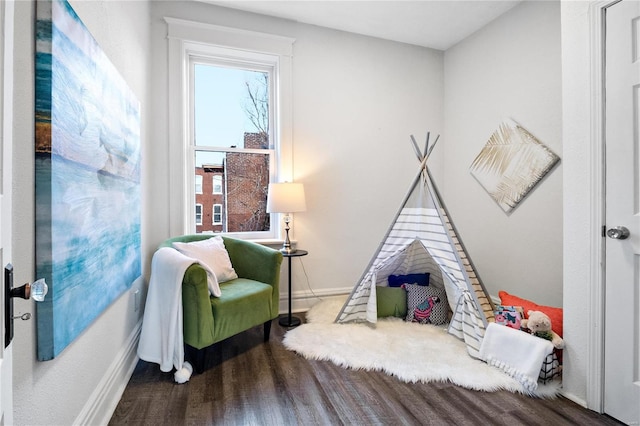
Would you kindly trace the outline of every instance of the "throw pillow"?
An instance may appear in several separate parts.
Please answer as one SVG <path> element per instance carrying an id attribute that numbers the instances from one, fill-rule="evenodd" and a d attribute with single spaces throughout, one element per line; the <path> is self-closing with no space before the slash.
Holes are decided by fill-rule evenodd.
<path id="1" fill-rule="evenodd" d="M 430 323 L 436 325 L 440 325 L 447 322 L 448 312 L 449 307 L 446 298 L 446 294 L 444 290 L 434 286 L 422 286 L 414 284 L 404 284 L 403 287 L 407 293 L 407 314 L 405 321 L 409 322 Z"/>
<path id="2" fill-rule="evenodd" d="M 211 238 L 187 243 L 177 242 L 173 242 L 173 247 L 186 256 L 193 258 L 203 263 L 213 271 L 219 283 L 239 278 L 232 265 L 222 237 L 218 236 Z"/>
<path id="3" fill-rule="evenodd" d="M 393 316 L 400 318 L 405 318 L 407 314 L 407 296 L 406 291 L 402 288 L 377 286 L 376 289 L 377 313 L 377 318 Z"/>
<path id="4" fill-rule="evenodd" d="M 499 291 L 498 295 L 499 295 L 502 305 L 517 306 L 522 306 L 524 310 L 525 316 L 527 316 L 527 312 L 531 310 L 540 311 L 548 315 L 552 323 L 552 330 L 556 332 L 559 336 L 563 336 L 563 308 L 539 305 L 534 302 L 508 293 L 505 291 Z"/>
<path id="5" fill-rule="evenodd" d="M 415 274 L 395 275 L 389 275 L 388 280 L 389 287 L 400 287 L 404 284 L 415 284 L 423 286 L 428 286 L 430 273 L 413 273 Z"/>

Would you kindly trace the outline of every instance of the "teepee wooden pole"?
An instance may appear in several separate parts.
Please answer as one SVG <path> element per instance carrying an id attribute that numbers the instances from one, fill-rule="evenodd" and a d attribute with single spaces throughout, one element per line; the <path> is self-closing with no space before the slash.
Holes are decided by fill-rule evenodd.
<path id="1" fill-rule="evenodd" d="M 439 139 L 440 135 L 437 135 L 436 139 L 435 140 L 426 153 L 425 157 L 428 158 L 430 155 L 433 149 L 437 143 Z"/>
<path id="2" fill-rule="evenodd" d="M 412 135 L 410 135 L 410 140 L 411 140 L 414 151 L 419 161 L 422 162 L 422 161 L 424 157 L 422 153 L 419 148 L 414 136 Z"/>
<path id="3" fill-rule="evenodd" d="M 430 133 L 428 130 L 426 137 L 424 152 L 424 155 L 427 156 L 428 156 L 427 154 L 429 151 L 429 145 Z"/>

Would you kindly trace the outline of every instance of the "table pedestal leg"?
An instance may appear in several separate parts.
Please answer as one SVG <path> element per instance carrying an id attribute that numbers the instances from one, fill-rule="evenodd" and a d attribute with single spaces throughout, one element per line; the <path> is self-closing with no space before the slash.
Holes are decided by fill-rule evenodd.
<path id="1" fill-rule="evenodd" d="M 293 315 L 292 317 L 292 279 L 291 275 L 292 271 L 291 263 L 292 261 L 291 257 L 288 257 L 288 315 L 279 317 L 279 324 L 284 327 L 295 327 L 301 324 L 301 320 Z"/>

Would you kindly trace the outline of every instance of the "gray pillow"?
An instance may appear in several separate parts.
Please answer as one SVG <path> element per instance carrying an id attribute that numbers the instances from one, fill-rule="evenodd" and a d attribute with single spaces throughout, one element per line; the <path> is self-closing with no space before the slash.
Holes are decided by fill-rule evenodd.
<path id="1" fill-rule="evenodd" d="M 428 323 L 439 325 L 446 323 L 448 318 L 448 305 L 445 291 L 435 286 L 421 286 L 414 284 L 405 284 L 402 286 L 407 292 L 407 314 L 405 321 L 409 322 Z"/>

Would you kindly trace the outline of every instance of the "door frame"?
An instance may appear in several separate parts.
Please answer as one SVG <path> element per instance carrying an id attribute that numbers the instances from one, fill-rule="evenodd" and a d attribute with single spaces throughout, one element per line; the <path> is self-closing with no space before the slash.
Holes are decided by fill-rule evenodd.
<path id="1" fill-rule="evenodd" d="M 589 289 L 588 323 L 593 325 L 588 330 L 586 393 L 587 407 L 600 413 L 604 412 L 604 351 L 605 347 L 604 334 L 605 310 L 605 242 L 604 235 L 606 198 L 605 187 L 606 171 L 605 160 L 605 133 L 606 129 L 605 116 L 605 37 L 606 9 L 622 0 L 599 0 L 591 3 L 589 9 L 591 80 L 591 98 L 590 113 L 591 117 L 590 140 L 590 191 L 591 197 L 589 227 L 592 231 L 590 238 Z"/>
<path id="2" fill-rule="evenodd" d="M 13 152 L 13 112 L 14 74 L 13 70 L 14 60 L 13 48 L 14 44 L 14 27 L 15 5 L 14 1 L 4 1 L 0 6 L 0 20 L 2 20 L 2 34 L 0 38 L 0 64 L 2 68 L 0 72 L 0 133 L 0 160 L 2 164 L 0 168 L 0 183 L 3 187 L 0 218 L 3 228 L 1 246 L 3 251 L 2 261 L 0 265 L 0 270 L 4 271 L 5 265 L 11 261 L 11 247 L 13 240 L 11 226 L 6 227 L 6 222 L 11 222 L 12 218 L 11 204 L 12 200 L 11 191 L 11 183 Z M 3 376 L 0 388 L 0 424 L 13 424 L 13 366 L 12 343 L 4 348 L 5 339 L 2 332 L 3 337 L 0 341 L 0 351 L 4 351 L 0 360 L 0 369 Z M 2 294 L 4 295 L 4 280 L 2 280 Z M 4 309 L 4 300 L 1 300 L 2 305 Z"/>

